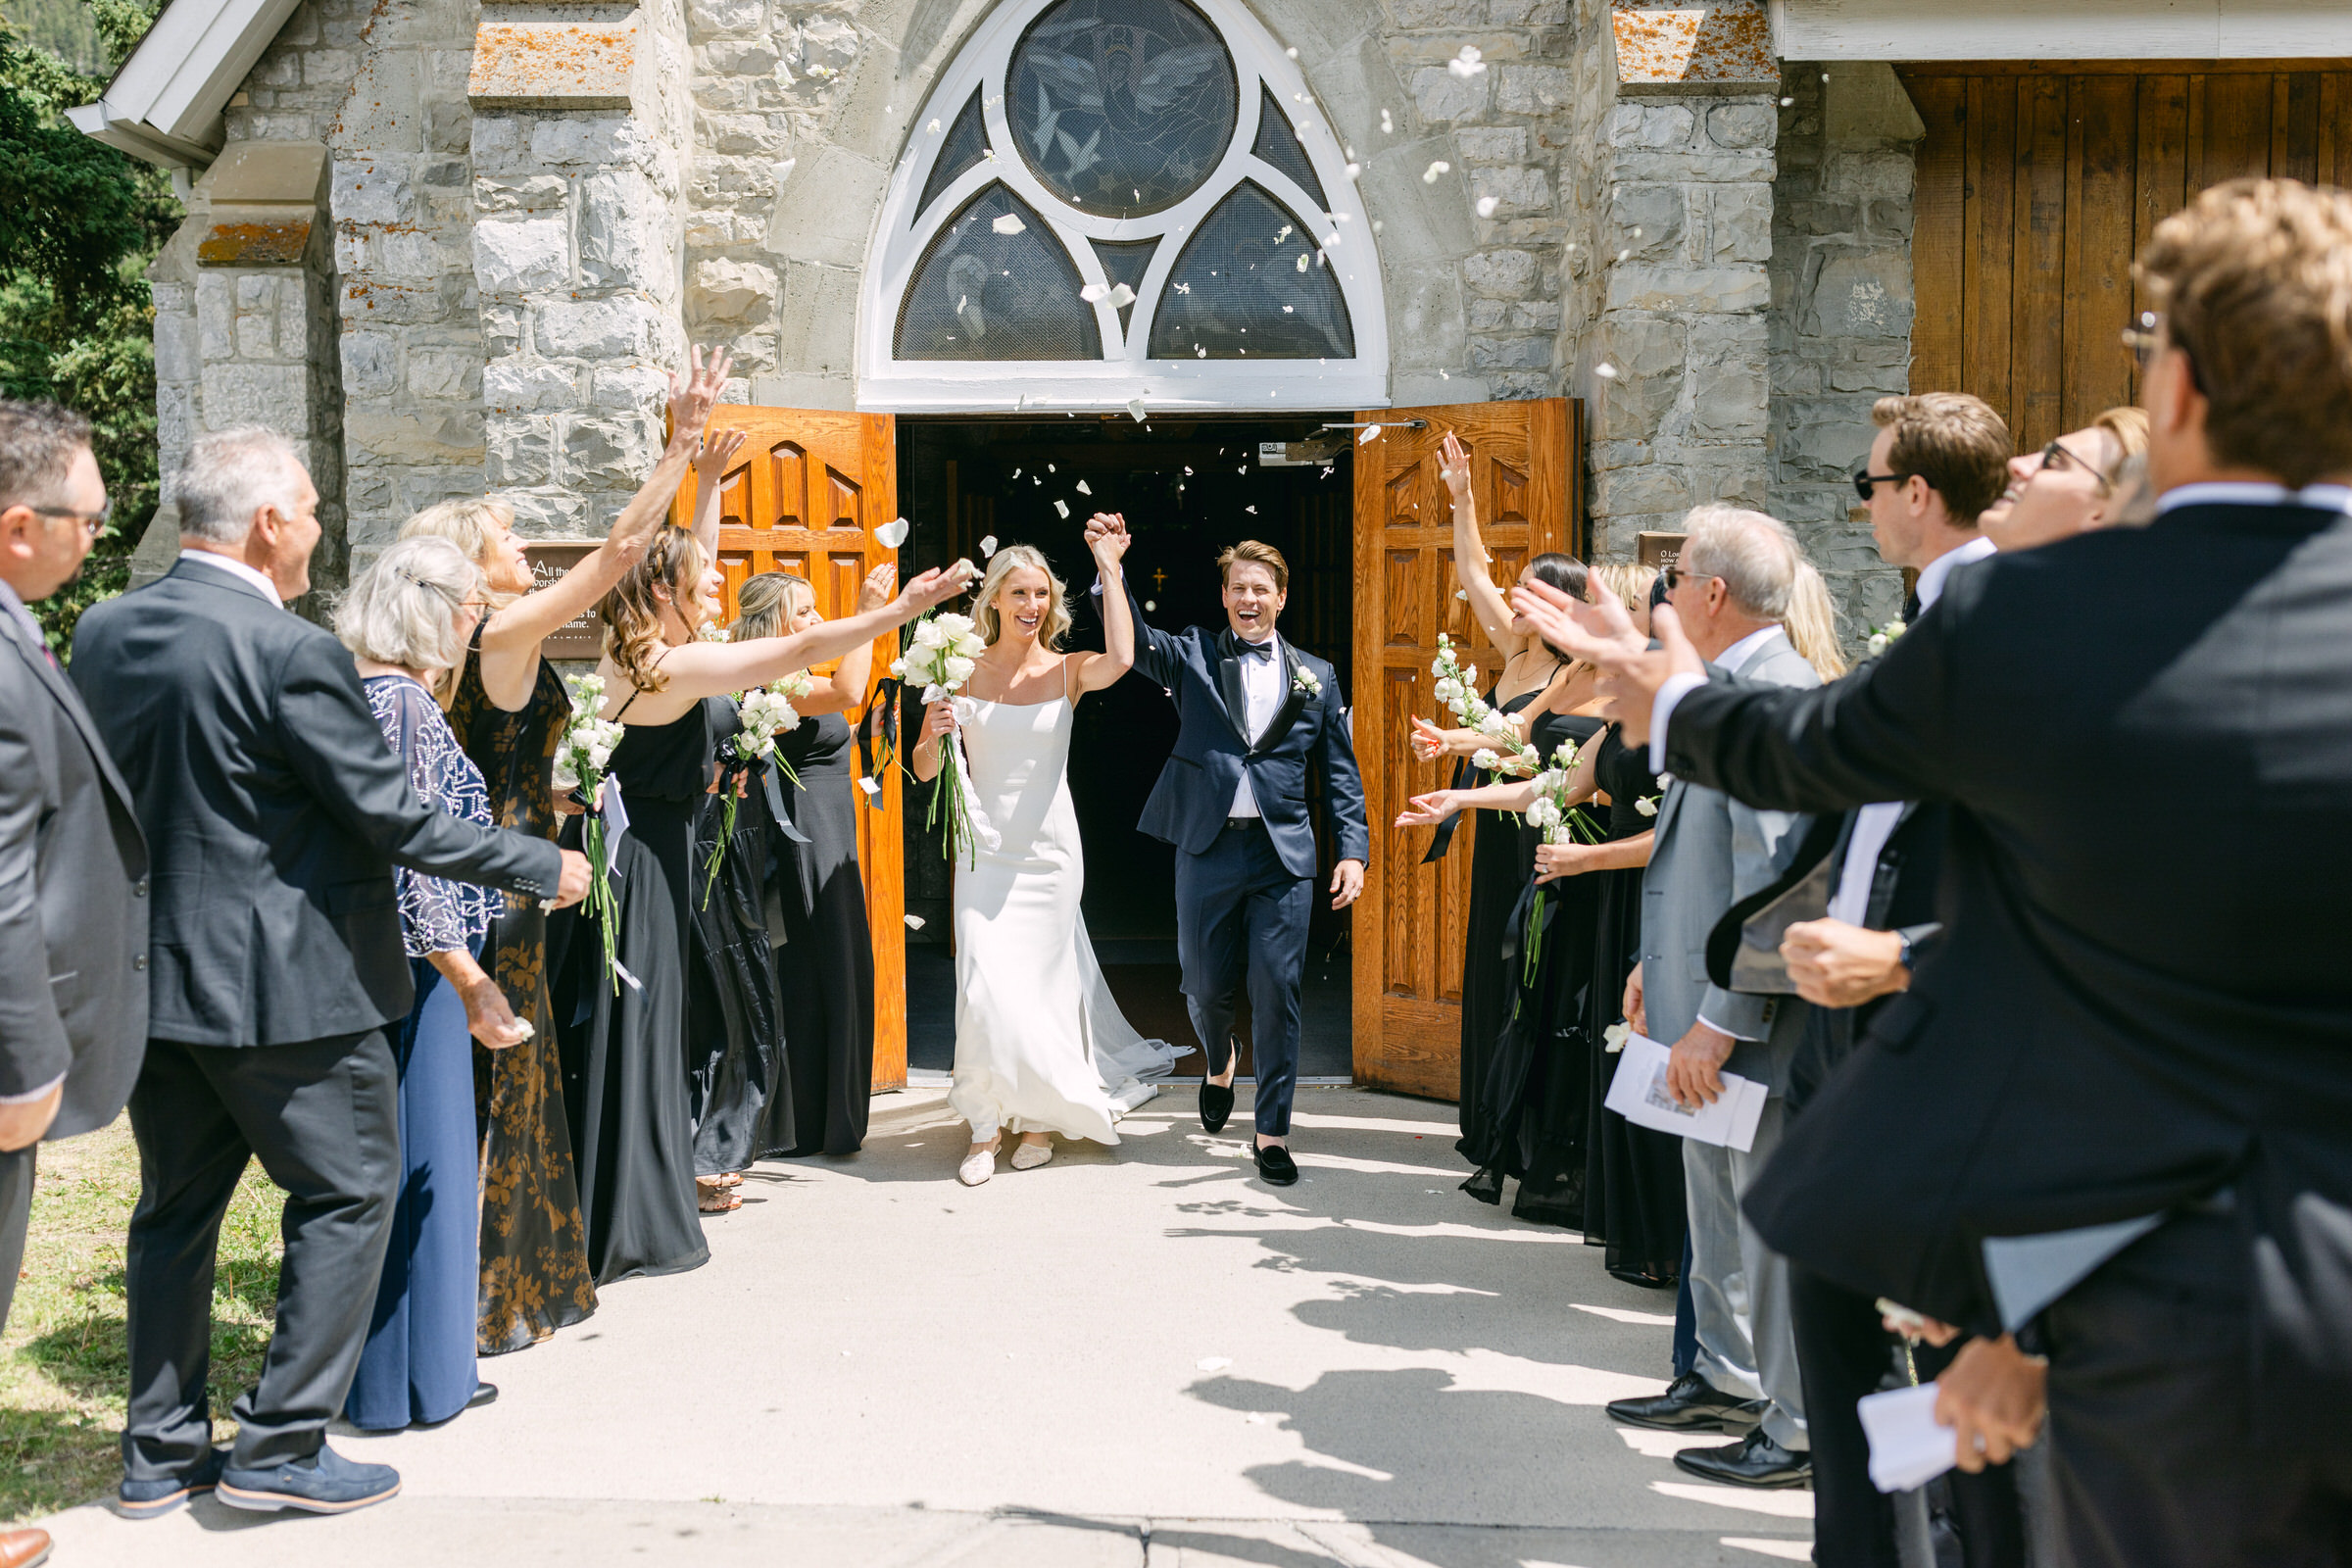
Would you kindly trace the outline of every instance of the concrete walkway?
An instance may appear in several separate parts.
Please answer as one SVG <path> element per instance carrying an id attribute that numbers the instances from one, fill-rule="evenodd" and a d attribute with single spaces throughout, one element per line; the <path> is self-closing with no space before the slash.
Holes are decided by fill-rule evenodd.
<path id="1" fill-rule="evenodd" d="M 59 1568 L 311 1565 L 691 1563 L 698 1566 L 987 1564 L 1018 1568 L 1379 1565 L 1383 1568 L 1636 1568 L 1806 1560 L 1811 1495 L 1700 1486 L 1668 1463 L 1677 1440 L 1615 1428 L 1600 1403 L 1663 1384 L 1672 1298 L 1613 1282 L 1579 1237 L 1518 1222 L 1458 1193 L 1451 1107 L 1354 1089 L 1301 1089 L 1295 1140 L 1306 1179 L 1285 1192 L 1257 1183 L 1241 1137 L 1203 1135 L 1188 1089 L 1170 1090 L 1127 1119 L 1123 1147 L 1067 1146 L 1052 1165 L 964 1190 L 952 1177 L 965 1141 L 936 1089 L 878 1099 L 867 1152 L 847 1159 L 762 1165 L 746 1180 L 747 1207 L 709 1224 L 714 1259 L 694 1274 L 615 1286 L 593 1320 L 540 1348 L 483 1364 L 504 1397 L 435 1432 L 334 1440 L 346 1452 L 398 1465 L 406 1490 L 395 1502 L 339 1520 L 253 1517 L 211 1502 L 142 1525 L 85 1507 L 52 1519 Z"/>

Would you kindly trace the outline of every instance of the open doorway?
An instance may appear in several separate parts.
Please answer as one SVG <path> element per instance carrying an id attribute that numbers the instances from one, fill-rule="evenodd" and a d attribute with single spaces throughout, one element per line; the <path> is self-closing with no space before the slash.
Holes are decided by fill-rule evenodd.
<path id="1" fill-rule="evenodd" d="M 1224 623 L 1214 558 L 1227 543 L 1256 537 L 1282 550 L 1292 573 L 1280 633 L 1332 663 L 1352 693 L 1352 446 L 1322 431 L 1354 416 L 1336 412 L 1275 418 L 1098 416 L 994 418 L 902 416 L 898 428 L 899 495 L 913 529 L 899 556 L 907 574 L 963 557 L 981 561 L 983 538 L 1038 546 L 1070 586 L 1075 647 L 1102 646 L 1082 526 L 1094 511 L 1122 513 L 1135 536 L 1126 570 L 1150 621 L 1166 630 Z M 1146 1036 L 1197 1046 L 1178 985 L 1172 849 L 1134 827 L 1177 735 L 1176 710 L 1156 684 L 1133 675 L 1079 704 L 1068 776 L 1088 863 L 1083 912 L 1105 976 L 1131 1023 Z M 905 816 L 906 911 L 923 923 L 906 934 L 909 1066 L 945 1071 L 954 1059 L 951 871 L 924 820 L 928 797 L 910 787 Z M 1317 902 L 1302 1001 L 1300 1077 L 1348 1082 L 1351 1072 L 1349 916 Z M 1276 465 L 1261 461 L 1262 444 L 1307 443 L 1322 435 L 1337 451 L 1328 464 Z M 1203 1064 L 1198 1053 L 1178 1064 L 1178 1077 L 1198 1077 Z"/>

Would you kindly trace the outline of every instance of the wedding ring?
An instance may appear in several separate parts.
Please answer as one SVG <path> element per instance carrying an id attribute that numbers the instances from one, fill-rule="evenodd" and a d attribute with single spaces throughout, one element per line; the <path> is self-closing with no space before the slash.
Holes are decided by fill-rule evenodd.
<path id="1" fill-rule="evenodd" d="M 1973 1448 L 1977 1453 L 1982 1454 L 1985 1452 L 1987 1446 L 1985 1437 L 1981 1432 L 1972 1436 Z"/>

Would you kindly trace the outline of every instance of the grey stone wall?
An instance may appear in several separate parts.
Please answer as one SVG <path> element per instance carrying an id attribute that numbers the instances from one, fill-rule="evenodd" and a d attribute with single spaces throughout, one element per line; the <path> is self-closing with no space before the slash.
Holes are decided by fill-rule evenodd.
<path id="1" fill-rule="evenodd" d="M 1916 148 L 1926 129 L 1891 69 L 1882 64 L 1786 65 L 1780 119 L 1781 172 L 1775 186 L 1771 259 L 1772 464 L 1769 510 L 1794 525 L 1839 605 L 1840 630 L 1850 643 L 1899 613 L 1901 574 L 1881 562 L 1848 479 L 1874 438 L 1870 408 L 1880 396 L 1908 391 L 1913 313 L 1911 243 Z"/>

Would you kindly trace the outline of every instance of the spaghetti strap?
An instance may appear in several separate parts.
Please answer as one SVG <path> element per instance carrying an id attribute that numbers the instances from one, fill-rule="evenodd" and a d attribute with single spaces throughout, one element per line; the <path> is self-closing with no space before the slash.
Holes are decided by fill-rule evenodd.
<path id="1" fill-rule="evenodd" d="M 1074 701 L 1071 697 L 1069 689 L 1069 672 L 1073 658 L 1070 654 L 1064 654 L 1061 662 L 1064 679 L 1064 703 L 1074 707 Z"/>
<path id="2" fill-rule="evenodd" d="M 620 722 L 623 716 L 638 695 L 642 695 L 645 689 L 637 685 L 633 680 L 630 694 L 623 702 L 620 708 L 614 711 L 612 722 Z M 653 667 L 657 669 L 668 651 L 665 647 L 662 654 L 655 660 Z"/>

